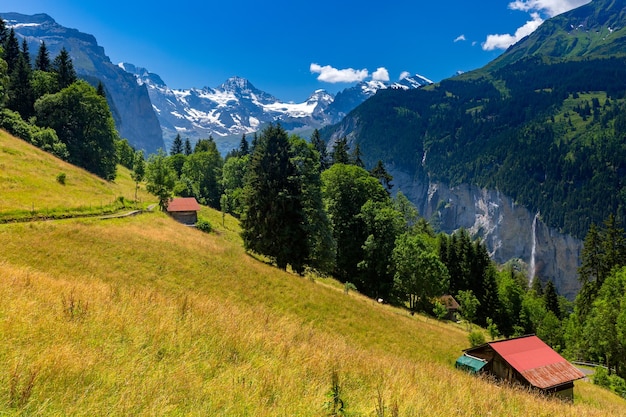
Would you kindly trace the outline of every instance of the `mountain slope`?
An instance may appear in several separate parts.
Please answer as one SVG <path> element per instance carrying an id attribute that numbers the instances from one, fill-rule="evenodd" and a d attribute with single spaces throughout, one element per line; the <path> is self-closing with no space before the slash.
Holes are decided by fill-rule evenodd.
<path id="1" fill-rule="evenodd" d="M 495 259 L 501 263 L 517 258 L 536 268 L 528 271 L 529 277 L 555 281 L 561 293 L 573 297 L 577 291 L 576 271 L 583 238 L 592 221 L 599 224 L 612 213 L 626 219 L 626 157 L 624 119 L 626 108 L 626 62 L 620 29 L 626 27 L 625 1 L 597 1 L 547 21 L 537 31 L 514 46 L 485 68 L 450 79 L 424 89 L 404 92 L 388 91 L 378 94 L 356 109 L 340 124 L 324 132 L 325 137 L 334 139 L 347 135 L 353 144 L 358 142 L 369 166 L 381 157 L 398 180 L 398 189 L 411 196 L 423 215 L 430 217 L 446 232 L 463 226 L 485 240 Z M 573 48 L 556 48 L 564 32 L 556 28 L 580 23 L 588 22 L 591 29 L 600 31 L 600 25 L 615 25 L 615 36 L 597 39 L 580 53 Z"/>
<path id="2" fill-rule="evenodd" d="M 1 17 L 6 21 L 7 27 L 14 29 L 20 41 L 26 39 L 32 55 L 37 53 L 41 41 L 45 41 L 51 57 L 55 57 L 63 47 L 69 52 L 78 75 L 94 85 L 100 81 L 104 84 L 111 109 L 120 137 L 128 139 L 131 144 L 138 149 L 142 149 L 149 153 L 153 153 L 164 146 L 161 129 L 145 87 L 138 85 L 134 77 L 112 64 L 101 46 L 99 46 L 94 36 L 61 26 L 52 18 L 45 14 L 30 16 L 17 13 L 0 13 Z"/>
<path id="3" fill-rule="evenodd" d="M 232 138 L 224 151 L 229 151 L 238 144 L 242 134 L 250 134 L 259 130 L 266 124 L 278 122 L 287 130 L 308 131 L 340 121 L 349 111 L 375 94 L 378 90 L 390 88 L 399 89 L 410 89 L 419 88 L 433 82 L 418 75 L 407 77 L 397 83 L 387 83 L 371 81 L 360 83 L 339 93 L 335 97 L 323 90 L 317 90 L 303 103 L 286 103 L 271 95 L 254 87 L 251 82 L 240 77 L 232 77 L 216 88 L 194 88 L 179 90 L 169 88 L 159 75 L 129 63 L 121 63 L 120 67 L 136 76 L 139 83 L 147 88 L 161 125 L 166 143 L 170 145 L 174 137 L 178 134 L 193 141 L 210 136 L 228 138 Z"/>
<path id="4" fill-rule="evenodd" d="M 506 386 L 496 387 L 487 381 L 453 369 L 453 362 L 467 343 L 467 332 L 454 324 L 446 324 L 382 305 L 353 293 L 345 294 L 342 287 L 328 279 L 307 280 L 278 270 L 244 253 L 235 220 L 228 216 L 223 227 L 221 213 L 206 209 L 200 213 L 215 225 L 216 233 L 207 234 L 182 226 L 160 213 L 115 220 L 73 220 L 0 225 L 0 315 L 3 319 L 0 352 L 0 381 L 7 389 L 0 391 L 0 413 L 10 415 L 100 415 L 104 409 L 110 415 L 286 415 L 315 416 L 328 413 L 329 392 L 336 392 L 350 413 L 369 416 L 381 405 L 402 415 L 503 415 L 512 416 L 563 415 L 605 416 L 625 414 L 626 402 L 586 382 L 576 382 L 575 405 L 549 400 Z M 15 181 L 31 182 L 35 170 L 11 178 Z M 42 190 L 25 191 L 27 199 L 40 200 Z M 494 389 L 498 391 L 498 401 L 492 401 Z M 13 147 L 11 138 L 1 146 Z"/>

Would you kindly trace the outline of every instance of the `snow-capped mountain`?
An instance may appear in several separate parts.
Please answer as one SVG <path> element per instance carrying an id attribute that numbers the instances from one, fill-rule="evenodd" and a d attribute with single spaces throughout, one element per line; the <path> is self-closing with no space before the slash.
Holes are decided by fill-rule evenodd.
<path id="1" fill-rule="evenodd" d="M 317 90 L 303 103 L 284 102 L 273 96 L 254 87 L 248 80 L 238 77 L 232 77 L 218 87 L 193 88 L 181 90 L 169 88 L 158 75 L 128 63 L 120 63 L 121 68 L 135 75 L 139 84 L 147 88 L 155 111 L 163 129 L 164 140 L 168 146 L 177 134 L 192 141 L 211 136 L 215 138 L 240 138 L 242 134 L 247 134 L 258 131 L 266 124 L 278 122 L 288 130 L 310 130 L 340 121 L 350 111 L 381 89 L 388 88 L 400 88 L 404 89 L 417 88 L 432 82 L 418 75 L 405 78 L 397 83 L 385 83 L 376 81 L 362 82 L 333 96 L 324 90 Z"/>

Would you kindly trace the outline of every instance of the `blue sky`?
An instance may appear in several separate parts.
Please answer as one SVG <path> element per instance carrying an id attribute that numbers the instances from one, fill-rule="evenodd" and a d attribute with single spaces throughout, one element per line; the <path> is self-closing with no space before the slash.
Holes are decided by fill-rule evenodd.
<path id="1" fill-rule="evenodd" d="M 437 82 L 458 72 L 479 68 L 499 55 L 510 44 L 532 31 L 545 19 L 586 3 L 591 0 L 491 0 L 387 1 L 323 0 L 298 2 L 291 0 L 190 0 L 141 2 L 116 0 L 98 1 L 70 0 L 1 0 L 0 12 L 17 12 L 25 14 L 47 13 L 62 25 L 93 34 L 114 63 L 129 62 L 158 74 L 171 88 L 216 87 L 233 75 L 245 77 L 255 86 L 285 101 L 303 102 L 314 90 L 322 88 L 334 93 L 351 85 L 358 80 L 383 79 L 397 80 L 405 73 L 417 73 Z"/>

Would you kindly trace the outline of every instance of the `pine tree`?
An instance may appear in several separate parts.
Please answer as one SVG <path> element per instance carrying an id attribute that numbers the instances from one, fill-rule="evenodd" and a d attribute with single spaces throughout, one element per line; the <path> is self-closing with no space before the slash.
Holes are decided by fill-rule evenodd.
<path id="1" fill-rule="evenodd" d="M 357 143 L 351 156 L 351 159 L 354 165 L 355 165 L 362 168 L 366 167 L 362 159 L 362 154 L 359 143 Z"/>
<path id="2" fill-rule="evenodd" d="M 390 183 L 393 179 L 393 176 L 388 173 L 385 168 L 381 160 L 378 160 L 376 165 L 370 172 L 373 177 L 377 178 L 386 189 L 390 192 L 394 185 Z"/>
<path id="3" fill-rule="evenodd" d="M 315 150 L 319 153 L 320 157 L 320 166 L 322 171 L 326 170 L 329 166 L 327 149 L 326 146 L 326 142 L 322 139 L 318 129 L 315 129 L 311 137 L 311 142 Z"/>
<path id="4" fill-rule="evenodd" d="M 47 72 L 51 71 L 52 67 L 51 61 L 49 55 L 49 53 L 45 41 L 42 41 L 39 48 L 37 56 L 35 62 L 35 69 L 42 71 Z"/>
<path id="5" fill-rule="evenodd" d="M 185 139 L 184 148 L 184 154 L 187 156 L 191 155 L 193 152 L 191 144 L 189 138 L 187 138 Z"/>
<path id="6" fill-rule="evenodd" d="M 249 144 L 246 138 L 246 134 L 243 134 L 241 139 L 239 148 L 238 152 L 238 156 L 241 157 L 249 154 L 250 153 Z"/>
<path id="7" fill-rule="evenodd" d="M 68 52 L 65 48 L 62 48 L 58 56 L 54 59 L 53 66 L 54 71 L 57 72 L 59 89 L 61 90 L 68 87 L 77 80 L 77 76 L 71 59 Z"/>
<path id="8" fill-rule="evenodd" d="M 347 137 L 344 137 L 336 141 L 333 147 L 332 158 L 333 164 L 339 164 L 337 163 L 346 164 L 350 164 L 351 162 L 348 151 L 349 151 L 349 147 L 347 143 Z"/>
<path id="9" fill-rule="evenodd" d="M 20 48 L 19 43 L 13 28 L 10 29 L 10 30 L 4 46 L 4 53 L 3 57 L 7 64 L 8 73 L 11 74 L 17 65 L 20 54 Z"/>
<path id="10" fill-rule="evenodd" d="M 545 305 L 547 311 L 552 311 L 559 320 L 562 318 L 562 315 L 559 304 L 558 297 L 554 283 L 550 279 L 546 284 L 543 297 Z"/>
<path id="11" fill-rule="evenodd" d="M 24 54 L 20 53 L 17 61 L 11 73 L 9 82 L 7 107 L 19 113 L 25 120 L 31 117 L 34 111 L 34 95 L 30 81 L 32 69 Z"/>
<path id="12" fill-rule="evenodd" d="M 173 141 L 172 146 L 170 150 L 170 155 L 175 155 L 184 153 L 183 152 L 183 143 L 180 134 L 177 134 Z"/>
<path id="13" fill-rule="evenodd" d="M 106 94 L 104 86 L 102 82 L 100 81 L 99 80 L 97 87 L 97 94 L 102 97 L 106 98 Z"/>
<path id="14" fill-rule="evenodd" d="M 268 256 L 283 270 L 289 263 L 297 273 L 303 272 L 304 264 L 308 256 L 307 240 L 302 202 L 302 192 L 295 178 L 297 171 L 291 160 L 290 147 L 286 131 L 279 125 L 270 125 L 261 133 L 252 155 L 247 173 L 244 195 L 246 209 L 242 221 L 242 233 L 245 249 Z"/>

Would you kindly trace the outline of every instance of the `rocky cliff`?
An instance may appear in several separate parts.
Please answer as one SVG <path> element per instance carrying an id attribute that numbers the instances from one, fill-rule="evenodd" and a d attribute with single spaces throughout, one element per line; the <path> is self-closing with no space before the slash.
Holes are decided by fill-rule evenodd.
<path id="1" fill-rule="evenodd" d="M 45 41 L 52 59 L 64 48 L 70 53 L 77 75 L 96 86 L 99 80 L 104 85 L 117 130 L 122 138 L 126 138 L 135 148 L 144 150 L 148 153 L 154 153 L 159 148 L 164 148 L 163 138 L 160 125 L 152 105 L 146 87 L 138 84 L 134 76 L 113 65 L 101 46 L 99 46 L 94 36 L 61 26 L 52 18 L 44 13 L 31 16 L 14 13 L 0 13 L 0 15 L 6 22 L 7 27 L 14 29 L 21 43 L 23 39 L 27 41 L 31 54 L 37 54 L 41 41 Z"/>
<path id="2" fill-rule="evenodd" d="M 534 278 L 543 281 L 552 280 L 560 294 L 570 299 L 574 298 L 580 288 L 577 278 L 577 272 L 582 244 L 581 240 L 559 233 L 556 229 L 546 226 L 541 220 L 540 214 L 531 212 L 523 206 L 517 204 L 509 197 L 497 191 L 482 189 L 476 186 L 464 184 L 454 187 L 431 181 L 426 177 L 412 177 L 401 171 L 391 168 L 390 172 L 394 178 L 395 189 L 403 192 L 417 207 L 421 215 L 429 220 L 443 232 L 450 233 L 461 228 L 468 230 L 472 236 L 480 237 L 485 242 L 492 257 L 498 263 L 503 264 L 513 259 L 520 259 L 526 266 L 530 283 Z"/>

